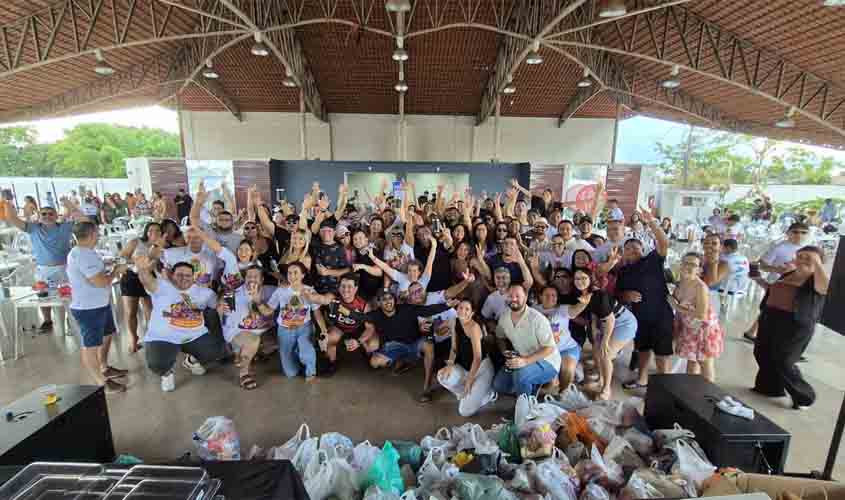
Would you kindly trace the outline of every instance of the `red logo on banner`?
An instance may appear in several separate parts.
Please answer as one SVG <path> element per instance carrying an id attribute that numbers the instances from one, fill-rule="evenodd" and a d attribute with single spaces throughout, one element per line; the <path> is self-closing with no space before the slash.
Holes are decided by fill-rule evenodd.
<path id="1" fill-rule="evenodd" d="M 596 184 L 577 184 L 567 190 L 566 201 L 570 203 L 574 202 L 576 210 L 585 211 L 589 211 L 593 207 L 596 194 Z"/>

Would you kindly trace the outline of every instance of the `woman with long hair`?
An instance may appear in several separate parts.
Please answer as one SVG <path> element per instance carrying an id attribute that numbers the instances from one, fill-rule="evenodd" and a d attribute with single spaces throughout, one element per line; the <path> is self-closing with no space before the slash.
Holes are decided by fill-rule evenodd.
<path id="1" fill-rule="evenodd" d="M 255 221 L 247 220 L 243 226 L 243 231 L 244 239 L 250 242 L 253 252 L 253 259 L 259 263 L 264 271 L 264 284 L 268 286 L 276 286 L 281 276 L 278 272 L 273 271 L 274 262 L 278 262 L 279 257 L 276 251 L 276 246 L 273 240 L 264 235 L 262 226 Z"/>
<path id="2" fill-rule="evenodd" d="M 37 222 L 39 215 L 39 210 L 38 206 L 34 197 L 28 195 L 24 197 L 23 213 L 25 222 Z"/>
<path id="3" fill-rule="evenodd" d="M 312 271 L 312 258 L 309 253 L 310 237 L 309 233 L 301 229 L 297 229 L 291 233 L 291 239 L 289 247 L 279 260 L 279 267 L 282 277 L 287 277 L 287 267 L 294 262 L 300 262 L 305 268 L 306 277 Z"/>
<path id="4" fill-rule="evenodd" d="M 824 307 L 830 279 L 824 267 L 824 252 L 816 246 L 805 246 L 796 252 L 794 270 L 783 274 L 775 283 L 769 285 L 760 307 L 761 311 L 754 355 L 759 367 L 753 390 L 768 397 L 782 397 L 787 393 L 792 399 L 794 409 L 805 409 L 815 402 L 816 394 L 811 385 L 805 380 L 796 364 L 812 339 L 816 324 L 820 318 Z"/>
<path id="5" fill-rule="evenodd" d="M 457 224 L 452 228 L 451 233 L 453 243 L 452 244 L 454 249 L 457 250 L 459 244 L 465 241 L 470 242 L 468 228 L 463 224 Z"/>
<path id="6" fill-rule="evenodd" d="M 168 248 L 185 246 L 186 244 L 185 240 L 180 227 L 173 219 L 165 219 L 160 222 L 164 244 L 164 248 Z"/>
<path id="7" fill-rule="evenodd" d="M 541 303 L 534 307 L 541 312 L 549 321 L 551 329 L 561 357 L 561 363 L 558 380 L 560 389 L 566 389 L 574 381 L 576 369 L 581 356 L 581 347 L 571 334 L 569 327 L 569 304 L 559 304 L 559 296 L 557 288 L 553 286 L 547 286 L 542 289 L 540 295 Z"/>
<path id="8" fill-rule="evenodd" d="M 147 324 L 149 324 L 152 310 L 152 303 L 149 295 L 142 284 L 136 272 L 130 268 L 123 276 L 120 281 L 121 294 L 125 319 L 131 340 L 129 351 L 133 354 L 142 348 L 138 331 L 138 319 L 139 303 L 143 305 L 143 310 Z M 156 261 L 160 256 L 165 244 L 160 223 L 150 222 L 145 227 L 141 237 L 132 240 L 121 250 L 120 257 L 129 261 L 139 256 L 147 256 Z"/>
<path id="9" fill-rule="evenodd" d="M 486 288 L 482 280 L 478 279 L 481 275 L 478 269 L 480 265 L 475 250 L 468 241 L 463 241 L 457 245 L 451 260 L 452 280 L 453 283 L 458 283 L 464 280 L 464 276 L 466 272 L 471 272 L 475 275 L 476 279 L 462 292 L 462 296 L 470 299 L 475 307 L 478 307 L 486 297 Z"/>
<path id="10" fill-rule="evenodd" d="M 476 248 L 483 250 L 479 257 L 486 258 L 491 251 L 492 247 L 493 239 L 490 235 L 490 228 L 483 222 L 478 222 L 473 225 L 472 239 Z"/>
<path id="11" fill-rule="evenodd" d="M 584 312 L 589 313 L 594 339 L 592 351 L 595 363 L 599 370 L 599 383 L 594 386 L 597 391 L 597 400 L 608 400 L 612 397 L 611 388 L 613 372 L 613 361 L 621 350 L 635 339 L 637 327 L 637 321 L 633 314 L 611 295 L 597 286 L 592 272 L 585 268 L 575 268 L 573 277 L 574 285 L 578 292 L 578 303 L 569 308 L 569 318 L 575 318 Z"/>
<path id="12" fill-rule="evenodd" d="M 437 372 L 437 379 L 440 384 L 455 395 L 459 401 L 458 411 L 461 416 L 466 417 L 472 416 L 481 408 L 497 399 L 497 394 L 492 387 L 495 370 L 489 357 L 485 356 L 482 347 L 483 332 L 481 327 L 474 319 L 474 309 L 470 300 L 464 299 L 456 306 L 457 318 L 452 334 L 451 351 L 445 367 Z"/>

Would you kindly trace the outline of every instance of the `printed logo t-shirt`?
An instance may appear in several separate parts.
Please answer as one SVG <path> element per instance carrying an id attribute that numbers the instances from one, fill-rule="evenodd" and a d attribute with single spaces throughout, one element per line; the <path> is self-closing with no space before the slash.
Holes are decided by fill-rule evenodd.
<path id="1" fill-rule="evenodd" d="M 235 310 L 225 316 L 223 333 L 227 342 L 231 342 L 240 332 L 247 332 L 258 335 L 274 327 L 274 319 L 273 315 L 265 316 L 261 314 L 256 305 L 251 302 L 244 285 L 236 290 L 234 295 L 235 299 Z M 276 287 L 266 286 L 262 286 L 262 302 L 267 303 L 275 291 Z"/>
<path id="2" fill-rule="evenodd" d="M 277 320 L 279 326 L 288 329 L 294 329 L 299 328 L 311 322 L 310 312 L 317 309 L 320 305 L 309 302 L 300 292 L 295 291 L 289 287 L 277 288 L 269 300 L 268 305 L 274 309 L 280 307 L 280 311 Z M 313 292 L 313 288 L 305 286 L 302 291 L 307 290 Z"/>
<path id="3" fill-rule="evenodd" d="M 185 262 L 191 264 L 194 274 L 195 283 L 200 286 L 205 287 L 210 287 L 217 274 L 219 265 L 217 256 L 204 246 L 200 252 L 195 253 L 191 251 L 190 247 L 167 248 L 163 253 L 164 259 L 164 263 L 170 270 L 176 263 Z"/>
<path id="4" fill-rule="evenodd" d="M 156 292 L 151 294 L 153 306 L 149 328 L 144 342 L 161 341 L 177 344 L 184 344 L 192 341 L 209 332 L 204 324 L 203 311 L 207 308 L 215 308 L 217 299 L 216 294 L 211 290 L 195 284 L 186 290 L 179 290 L 168 280 L 161 278 L 157 280 L 158 286 Z"/>

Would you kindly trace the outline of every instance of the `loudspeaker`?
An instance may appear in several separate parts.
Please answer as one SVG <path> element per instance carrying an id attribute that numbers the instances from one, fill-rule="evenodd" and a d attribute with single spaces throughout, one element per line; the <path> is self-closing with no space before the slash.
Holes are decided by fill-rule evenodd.
<path id="1" fill-rule="evenodd" d="M 97 386 L 61 385 L 57 387 L 58 401 L 52 405 L 43 405 L 43 395 L 36 390 L 3 408 L 0 417 L 0 465 L 26 465 L 35 461 L 48 461 L 67 462 L 72 461 L 106 463 L 114 462 L 115 454 L 104 388 Z"/>
<path id="2" fill-rule="evenodd" d="M 845 313 L 842 308 L 842 304 L 845 304 L 845 236 L 841 236 L 837 253 L 831 274 L 829 286 L 825 304 L 820 322 L 832 330 L 842 335 L 845 335 Z"/>

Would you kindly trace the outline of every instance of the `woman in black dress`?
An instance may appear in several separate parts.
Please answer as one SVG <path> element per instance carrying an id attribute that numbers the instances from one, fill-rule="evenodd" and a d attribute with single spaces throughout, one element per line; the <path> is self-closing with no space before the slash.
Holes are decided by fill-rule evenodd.
<path id="1" fill-rule="evenodd" d="M 829 283 L 829 277 L 824 268 L 824 253 L 816 246 L 805 246 L 796 253 L 795 270 L 785 274 L 776 282 L 768 286 L 761 305 L 757 340 L 754 351 L 755 358 L 759 367 L 755 382 L 754 391 L 769 397 L 782 397 L 787 393 L 791 396 L 794 409 L 803 409 L 813 404 L 816 398 L 815 391 L 803 377 L 796 364 L 810 342 L 823 309 Z"/>

